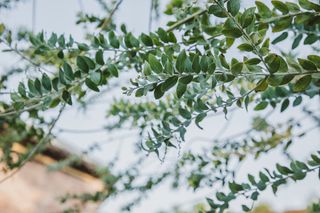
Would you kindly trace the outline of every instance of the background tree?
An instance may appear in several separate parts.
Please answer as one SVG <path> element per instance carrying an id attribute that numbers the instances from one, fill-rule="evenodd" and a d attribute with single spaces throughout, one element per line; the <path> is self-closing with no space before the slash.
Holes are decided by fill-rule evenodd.
<path id="1" fill-rule="evenodd" d="M 244 211 L 250 211 L 263 190 L 270 186 L 275 194 L 279 187 L 291 180 L 296 181 L 303 180 L 310 172 L 320 172 L 320 152 L 316 149 L 306 162 L 296 161 L 287 150 L 291 145 L 313 130 L 319 130 L 320 118 L 314 105 L 318 106 L 320 79 L 319 33 L 320 7 L 319 2 L 300 0 L 296 3 L 273 0 L 270 6 L 261 1 L 256 1 L 252 7 L 241 7 L 240 0 L 181 1 L 173 0 L 169 2 L 164 13 L 171 18 L 167 26 L 137 35 L 129 31 L 125 24 L 117 25 L 113 19 L 124 0 L 108 2 L 98 1 L 106 13 L 105 18 L 79 12 L 77 23 L 86 29 L 86 41 L 75 41 L 72 36 L 22 31 L 13 31 L 4 23 L 0 25 L 0 41 L 5 52 L 17 55 L 26 62 L 18 69 L 13 69 L 2 75 L 0 80 L 1 96 L 10 95 L 10 100 L 6 99 L 0 103 L 1 147 L 4 153 L 1 159 L 12 172 L 2 182 L 11 177 L 50 141 L 57 123 L 65 110 L 75 105 L 88 109 L 112 89 L 118 90 L 119 98 L 112 103 L 108 103 L 106 121 L 103 131 L 113 132 L 130 127 L 138 130 L 137 161 L 121 172 L 113 170 L 113 163 L 101 171 L 101 178 L 105 183 L 105 189 L 94 194 L 78 195 L 67 195 L 61 200 L 78 199 L 85 201 L 98 201 L 127 192 L 139 192 L 135 199 L 123 209 L 129 209 L 144 198 L 153 188 L 170 179 L 174 188 L 190 185 L 194 190 L 215 185 L 227 186 L 229 190 L 207 197 L 208 212 L 221 212 L 229 208 L 229 202 L 244 196 L 248 201 L 241 206 Z M 189 126 L 194 124 L 202 129 L 202 124 L 208 117 L 223 114 L 227 117 L 235 110 L 260 112 L 252 119 L 252 128 L 226 138 L 215 138 L 207 143 L 203 152 L 191 149 L 183 154 L 171 169 L 158 174 L 142 175 L 145 154 L 155 154 L 160 161 L 165 161 L 169 151 L 182 149 Z M 250 155 L 257 157 L 280 147 L 291 161 L 290 165 L 281 165 L 274 161 L 274 170 L 264 170 L 257 174 L 248 174 L 248 181 L 241 183 L 235 181 L 236 167 Z M 268 121 L 268 117 L 276 110 L 285 113 L 289 107 L 301 107 L 301 115 L 278 124 Z M 30 138 L 38 142 L 24 155 L 20 155 L 17 161 L 12 159 L 12 143 Z M 150 9 L 150 31 L 153 20 L 160 17 L 159 2 L 153 0 Z M 13 90 L 8 86 L 11 78 L 20 78 L 18 87 Z M 314 126 L 305 129 L 300 123 L 305 119 L 313 119 Z M 20 2 L 3 1 L 0 8 L 9 8 Z M 290 42 L 291 50 L 282 50 L 279 45 L 284 42 Z M 46 114 L 53 111 L 57 114 L 51 121 Z M 291 52 L 298 49 L 304 53 L 299 55 Z M 84 155 L 95 149 L 95 144 Z"/>

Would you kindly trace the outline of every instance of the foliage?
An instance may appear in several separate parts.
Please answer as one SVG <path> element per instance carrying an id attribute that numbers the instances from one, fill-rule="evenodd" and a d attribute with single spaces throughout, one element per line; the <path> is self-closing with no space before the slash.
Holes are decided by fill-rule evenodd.
<path id="1" fill-rule="evenodd" d="M 28 63 L 25 69 L 29 66 L 38 68 L 34 77 L 25 76 L 14 91 L 10 93 L 10 102 L 1 102 L 0 116 L 1 132 L 7 139 L 1 139 L 0 145 L 6 156 L 10 156 L 12 142 L 34 135 L 37 142 L 51 134 L 55 122 L 46 122 L 43 114 L 52 109 L 62 109 L 66 105 L 74 106 L 78 102 L 90 108 L 89 98 L 92 93 L 102 94 L 104 89 L 113 82 L 119 82 L 123 93 L 133 98 L 120 97 L 107 107 L 107 121 L 112 120 L 105 126 L 104 131 L 114 131 L 128 126 L 138 129 L 140 138 L 138 144 L 141 152 L 155 153 L 162 162 L 170 149 L 180 149 L 190 125 L 194 124 L 202 129 L 202 123 L 210 116 L 222 113 L 228 116 L 230 111 L 237 109 L 261 113 L 270 110 L 285 113 L 288 108 L 301 106 L 312 99 L 319 98 L 320 74 L 320 60 L 318 44 L 320 39 L 320 4 L 307 0 L 301 0 L 297 3 L 272 0 L 271 7 L 260 1 L 256 1 L 254 7 L 242 8 L 240 0 L 179 1 L 173 0 L 167 6 L 165 13 L 175 20 L 168 22 L 166 29 L 160 28 L 152 32 L 135 35 L 123 24 L 117 27 L 112 18 L 122 1 L 114 1 L 111 6 L 99 1 L 107 14 L 106 18 L 80 13 L 77 24 L 93 25 L 100 32 L 95 34 L 88 32 L 86 41 L 75 41 L 72 36 L 26 32 L 14 33 L 4 24 L 0 25 L 0 43 L 6 47 L 3 51 L 16 54 Z M 247 183 L 238 183 L 234 181 L 235 169 L 230 167 L 230 161 L 242 162 L 249 154 L 259 158 L 260 154 L 269 152 L 281 146 L 285 155 L 292 143 L 307 134 L 309 129 L 297 134 L 293 131 L 300 127 L 300 119 L 293 119 L 281 124 L 275 125 L 267 121 L 267 117 L 258 116 L 253 119 L 251 129 L 233 137 L 218 140 L 202 154 L 191 151 L 183 155 L 174 168 L 159 175 L 148 177 L 143 185 L 138 182 L 142 159 L 127 170 L 116 173 L 108 171 L 100 174 L 106 185 L 105 190 L 92 195 L 68 195 L 62 200 L 79 199 L 86 201 L 98 201 L 126 191 L 148 192 L 172 176 L 174 188 L 186 183 L 195 190 L 202 187 L 211 187 L 213 183 L 229 186 L 230 193 L 217 192 L 214 199 L 208 198 L 209 212 L 221 212 L 229 207 L 229 202 L 241 196 L 255 201 L 263 190 L 271 186 L 274 192 L 289 179 L 296 181 L 303 179 L 310 172 L 320 170 L 319 152 L 311 156 L 311 160 L 305 163 L 293 159 L 289 167 L 276 164 L 275 171 L 260 171 L 258 180 L 249 174 Z M 19 70 L 14 70 L 1 76 L 0 87 L 5 96 L 8 79 L 15 75 L 19 75 Z M 319 116 L 311 110 L 304 108 L 305 116 L 312 117 L 319 128 Z M 159 17 L 159 1 L 152 1 L 151 16 Z M 4 162 L 12 169 L 21 167 L 21 162 L 13 164 L 10 158 L 5 157 L 0 160 Z M 279 43 L 290 42 L 291 50 L 278 51 Z M 297 49 L 311 49 L 301 56 L 291 53 Z M 124 208 L 129 209 L 143 197 L 139 197 Z M 32 121 L 32 126 L 26 125 L 25 112 Z M 242 211 L 249 211 L 253 208 L 243 204 Z M 128 82 L 128 73 L 133 75 Z"/>

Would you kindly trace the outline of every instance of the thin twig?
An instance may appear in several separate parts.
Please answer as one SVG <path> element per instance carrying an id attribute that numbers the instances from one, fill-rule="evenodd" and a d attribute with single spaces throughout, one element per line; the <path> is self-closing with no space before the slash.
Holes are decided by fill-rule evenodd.
<path id="1" fill-rule="evenodd" d="M 95 133 L 103 132 L 108 131 L 104 128 L 92 129 L 71 129 L 61 128 L 56 129 L 61 133 L 79 134 L 82 134 Z"/>
<path id="2" fill-rule="evenodd" d="M 148 29 L 149 33 L 150 32 L 152 28 L 153 16 L 153 10 L 154 4 L 154 0 L 151 0 L 150 8 L 149 12 L 149 16 Z"/>
<path id="3" fill-rule="evenodd" d="M 37 0 L 33 0 L 32 5 L 32 33 L 36 32 L 35 31 L 36 23 L 36 12 Z"/>
<path id="4" fill-rule="evenodd" d="M 14 48 L 4 40 L 0 38 L 0 43 L 2 43 L 6 45 L 9 49 L 11 51 L 15 53 L 19 56 L 20 56 L 20 58 L 28 62 L 32 65 L 44 71 L 49 73 L 54 74 L 52 71 L 45 69 L 47 68 L 41 67 L 41 65 L 35 62 L 31 59 L 26 56 L 22 53 L 16 48 Z"/>
<path id="5" fill-rule="evenodd" d="M 3 117 L 9 116 L 22 113 L 36 108 L 42 105 L 44 103 L 40 102 L 34 105 L 31 105 L 31 106 L 18 111 L 9 111 L 2 113 L 0 113 L 0 118 Z"/>
<path id="6" fill-rule="evenodd" d="M 124 0 L 119 0 L 115 5 L 111 12 L 110 12 L 109 16 L 105 18 L 103 24 L 102 23 L 101 28 L 100 32 L 106 28 L 112 19 L 113 16 L 118 9 L 119 7 L 123 1 Z"/>

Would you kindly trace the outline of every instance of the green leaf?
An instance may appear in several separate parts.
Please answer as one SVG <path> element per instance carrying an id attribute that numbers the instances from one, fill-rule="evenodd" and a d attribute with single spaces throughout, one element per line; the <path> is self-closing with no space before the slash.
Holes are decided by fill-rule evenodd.
<path id="1" fill-rule="evenodd" d="M 230 69 L 230 67 L 227 61 L 226 60 L 225 56 L 222 54 L 220 54 L 219 57 L 220 62 L 223 67 L 227 69 Z"/>
<path id="2" fill-rule="evenodd" d="M 64 57 L 64 53 L 63 50 L 59 50 L 61 51 L 58 51 L 57 56 L 61 59 L 65 58 Z"/>
<path id="3" fill-rule="evenodd" d="M 293 103 L 293 105 L 294 107 L 300 105 L 301 104 L 303 99 L 302 100 L 302 96 L 297 96 L 299 97 L 296 97 Z"/>
<path id="4" fill-rule="evenodd" d="M 300 8 L 298 4 L 291 2 L 285 2 L 290 12 L 295 12 L 293 13 L 297 12 L 300 12 Z"/>
<path id="5" fill-rule="evenodd" d="M 120 47 L 120 43 L 115 34 L 113 31 L 110 31 L 108 36 L 110 44 L 113 48 L 118 48 Z"/>
<path id="6" fill-rule="evenodd" d="M 225 201 L 226 197 L 226 195 L 225 194 L 221 192 L 217 192 L 216 195 L 217 200 L 221 201 Z"/>
<path id="7" fill-rule="evenodd" d="M 110 63 L 108 66 L 108 70 L 111 74 L 111 75 L 115 77 L 119 77 L 119 75 L 117 67 L 115 65 Z"/>
<path id="8" fill-rule="evenodd" d="M 269 180 L 268 176 L 263 173 L 264 172 L 259 172 L 259 176 L 262 182 L 263 181 L 265 183 L 267 183 Z"/>
<path id="9" fill-rule="evenodd" d="M 312 34 L 310 34 L 305 38 L 304 43 L 305 45 L 309 45 L 313 44 L 319 40 L 320 38 L 320 37 L 316 36 L 318 35 Z"/>
<path id="10" fill-rule="evenodd" d="M 227 17 L 227 15 L 224 9 L 218 5 L 216 4 L 214 4 L 210 6 L 209 9 L 209 14 L 212 14 L 218 17 L 223 18 Z"/>
<path id="11" fill-rule="evenodd" d="M 51 91 L 52 90 L 51 79 L 49 77 L 45 72 L 42 76 L 42 80 L 41 81 L 43 86 L 47 91 Z"/>
<path id="12" fill-rule="evenodd" d="M 194 72 L 199 73 L 201 70 L 200 62 L 200 58 L 199 55 L 195 55 L 192 62 L 192 68 Z"/>
<path id="13" fill-rule="evenodd" d="M 161 61 L 157 59 L 154 55 L 150 54 L 149 53 L 148 60 L 148 61 L 153 72 L 154 71 L 156 73 L 161 73 L 163 70 L 163 68 L 160 62 Z"/>
<path id="14" fill-rule="evenodd" d="M 250 198 L 255 201 L 258 199 L 259 194 L 260 193 L 256 191 L 252 193 Z"/>
<path id="15" fill-rule="evenodd" d="M 208 71 L 206 71 L 210 74 L 213 74 L 216 68 L 216 65 L 212 57 L 208 57 Z"/>
<path id="16" fill-rule="evenodd" d="M 255 17 L 255 7 L 251 7 L 253 8 L 249 8 L 245 10 L 241 17 L 241 26 L 244 28 L 248 27 L 253 21 Z"/>
<path id="17" fill-rule="evenodd" d="M 175 34 L 171 31 L 169 32 L 168 33 L 168 41 L 173 43 L 177 43 L 177 40 Z"/>
<path id="18" fill-rule="evenodd" d="M 56 77 L 52 79 L 52 86 L 55 91 L 59 91 L 58 84 L 59 86 L 59 79 L 60 78 Z"/>
<path id="19" fill-rule="evenodd" d="M 130 40 L 131 33 L 127 33 L 129 34 L 125 34 L 124 39 L 124 43 L 127 49 L 128 48 L 133 48 L 133 45 Z"/>
<path id="20" fill-rule="evenodd" d="M 300 167 L 300 170 L 309 170 L 308 165 L 307 167 L 307 163 L 306 165 L 305 163 L 300 161 L 296 161 L 296 164 L 299 169 Z"/>
<path id="21" fill-rule="evenodd" d="M 250 52 L 254 50 L 252 46 L 251 45 L 247 43 L 242 43 L 244 44 L 240 44 L 237 48 L 242 51 Z"/>
<path id="22" fill-rule="evenodd" d="M 101 78 L 102 76 L 100 71 L 94 71 L 96 72 L 91 72 L 90 75 L 90 79 L 97 85 L 99 85 L 101 81 Z"/>
<path id="23" fill-rule="evenodd" d="M 288 37 L 288 32 L 283 32 L 283 33 L 272 41 L 272 44 L 276 44 L 284 40 Z"/>
<path id="24" fill-rule="evenodd" d="M 18 88 L 18 93 L 24 98 L 26 98 L 27 97 L 25 85 L 21 82 L 20 81 Z"/>
<path id="25" fill-rule="evenodd" d="M 136 90 L 135 97 L 143 97 L 141 96 L 145 95 L 145 91 L 144 88 L 140 88 Z"/>
<path id="26" fill-rule="evenodd" d="M 71 66 L 66 62 L 64 62 L 63 67 L 64 72 L 66 77 L 71 81 L 72 80 L 74 80 L 74 74 Z"/>
<path id="27" fill-rule="evenodd" d="M 27 83 L 29 91 L 32 95 L 38 95 L 38 93 L 34 85 L 34 81 L 30 79 L 29 79 Z"/>
<path id="28" fill-rule="evenodd" d="M 175 86 L 178 80 L 178 76 L 173 76 L 165 80 L 161 87 L 161 90 L 164 92 L 168 91 L 170 89 L 174 86 Z"/>
<path id="29" fill-rule="evenodd" d="M 156 87 L 154 91 L 154 95 L 155 99 L 160 99 L 164 94 L 163 90 L 162 89 L 162 85 L 160 84 L 157 86 Z"/>
<path id="30" fill-rule="evenodd" d="M 90 50 L 89 46 L 87 44 L 81 43 L 76 44 L 78 45 L 78 49 L 81 51 L 86 51 Z"/>
<path id="31" fill-rule="evenodd" d="M 65 46 L 65 39 L 63 35 L 60 35 L 59 39 L 58 37 L 58 43 L 60 47 L 64 48 Z"/>
<path id="32" fill-rule="evenodd" d="M 230 28 L 222 30 L 222 32 L 226 37 L 233 38 L 238 38 L 242 36 L 242 34 L 241 30 L 240 30 L 237 28 Z"/>
<path id="33" fill-rule="evenodd" d="M 198 114 L 195 119 L 195 124 L 199 127 L 197 128 L 203 129 L 200 125 L 199 123 L 202 121 L 203 121 L 203 120 L 207 115 L 207 113 L 203 113 L 205 112 Z"/>
<path id="34" fill-rule="evenodd" d="M 0 36 L 4 33 L 5 29 L 6 29 L 4 24 L 2 23 L 0 23 Z"/>
<path id="35" fill-rule="evenodd" d="M 272 32 L 280 32 L 290 27 L 290 26 L 292 22 L 293 18 L 289 16 L 290 17 L 283 18 L 278 21 L 274 23 L 274 25 L 272 29 Z"/>
<path id="36" fill-rule="evenodd" d="M 65 74 L 62 69 L 59 69 L 59 82 L 62 84 L 67 85 L 68 84 L 65 77 Z"/>
<path id="37" fill-rule="evenodd" d="M 301 92 L 307 89 L 309 85 L 310 84 L 312 79 L 311 75 L 306 75 L 302 77 L 293 85 L 293 91 L 296 92 Z"/>
<path id="38" fill-rule="evenodd" d="M 268 106 L 268 102 L 264 101 L 261 102 L 257 105 L 255 106 L 254 110 L 257 111 L 263 110 Z"/>
<path id="39" fill-rule="evenodd" d="M 133 47 L 139 48 L 140 44 L 140 41 L 133 35 L 132 34 L 132 33 L 127 34 L 129 35 L 129 39 L 130 43 Z"/>
<path id="40" fill-rule="evenodd" d="M 95 63 L 92 59 L 86 56 L 82 56 L 88 66 L 89 69 L 95 69 L 96 64 Z"/>
<path id="41" fill-rule="evenodd" d="M 208 56 L 205 55 L 201 57 L 200 61 L 200 65 L 201 69 L 203 72 L 207 72 L 208 70 L 209 65 L 208 64 Z"/>
<path id="42" fill-rule="evenodd" d="M 38 94 L 42 95 L 42 88 L 40 80 L 37 78 L 36 78 L 34 82 L 34 86 L 38 93 Z"/>
<path id="43" fill-rule="evenodd" d="M 62 94 L 62 98 L 67 104 L 72 105 L 72 99 L 70 93 L 66 90 L 64 90 Z"/>
<path id="44" fill-rule="evenodd" d="M 87 73 L 89 72 L 89 67 L 86 62 L 84 58 L 82 57 L 84 56 L 78 56 L 76 60 L 76 63 L 79 69 L 84 72 Z"/>
<path id="45" fill-rule="evenodd" d="M 266 183 L 265 183 L 261 181 L 259 181 L 256 186 L 257 186 L 257 188 L 261 191 L 265 190 L 267 186 Z"/>
<path id="46" fill-rule="evenodd" d="M 188 120 L 192 118 L 192 117 L 191 113 L 187 110 L 182 108 L 179 108 L 179 114 L 184 118 Z"/>
<path id="47" fill-rule="evenodd" d="M 245 106 L 246 111 L 248 111 L 248 107 L 250 100 L 249 96 L 246 96 L 244 100 Z"/>
<path id="48" fill-rule="evenodd" d="M 56 98 L 52 100 L 49 107 L 52 108 L 56 108 L 54 107 L 58 106 L 59 102 L 60 104 L 60 99 L 58 98 Z"/>
<path id="49" fill-rule="evenodd" d="M 140 37 L 141 40 L 144 45 L 149 46 L 153 46 L 153 42 L 150 36 L 146 35 L 147 34 L 142 33 Z"/>
<path id="50" fill-rule="evenodd" d="M 250 65 L 256 65 L 260 63 L 262 61 L 258 58 L 252 58 L 247 60 L 246 59 L 245 64 Z"/>
<path id="51" fill-rule="evenodd" d="M 260 80 L 257 85 L 255 89 L 256 93 L 257 92 L 265 91 L 268 87 L 268 83 L 266 78 L 261 80 Z"/>
<path id="52" fill-rule="evenodd" d="M 166 43 L 168 42 L 168 37 L 167 33 L 164 29 L 160 28 L 159 28 L 157 32 L 157 33 L 159 36 L 160 40 L 161 40 Z"/>
<path id="53" fill-rule="evenodd" d="M 312 160 L 319 164 L 320 166 L 320 158 L 318 157 L 314 154 L 311 155 Z"/>
<path id="54" fill-rule="evenodd" d="M 151 69 L 149 63 L 145 62 L 143 69 L 143 73 L 146 77 L 147 76 L 151 75 L 152 70 Z"/>
<path id="55" fill-rule="evenodd" d="M 294 49 L 298 47 L 303 37 L 303 34 L 299 34 L 294 40 L 292 45 L 292 49 Z"/>
<path id="56" fill-rule="evenodd" d="M 185 72 L 186 66 L 185 64 L 187 57 L 185 50 L 183 50 L 178 56 L 176 62 L 176 69 L 181 73 Z"/>
<path id="57" fill-rule="evenodd" d="M 309 60 L 315 64 L 316 66 L 320 68 L 320 56 L 316 55 L 308 55 L 307 59 L 308 57 L 308 61 Z"/>
<path id="58" fill-rule="evenodd" d="M 208 198 L 206 198 L 206 200 L 211 208 L 215 209 L 219 206 L 218 205 L 214 203 L 212 199 Z"/>
<path id="59" fill-rule="evenodd" d="M 236 16 L 238 13 L 240 9 L 240 0 L 229 0 L 227 4 L 227 8 L 228 12 L 232 14 L 234 16 Z"/>
<path id="60" fill-rule="evenodd" d="M 230 189 L 232 193 L 238 193 L 238 192 L 243 190 L 243 189 L 242 185 L 238 184 L 234 182 L 229 182 L 229 184 L 228 184 Z"/>
<path id="61" fill-rule="evenodd" d="M 186 91 L 187 87 L 187 85 L 179 82 L 176 89 L 176 93 L 178 98 L 181 98 Z"/>
<path id="62" fill-rule="evenodd" d="M 100 65 L 104 65 L 105 64 L 103 56 L 103 52 L 100 48 L 96 53 L 95 58 L 96 62 Z"/>
<path id="63" fill-rule="evenodd" d="M 286 4 L 281 1 L 276 0 L 272 0 L 271 2 L 276 9 L 280 11 L 284 14 L 290 13 L 289 12 L 289 10 Z"/>
<path id="64" fill-rule="evenodd" d="M 302 8 L 308 10 L 314 10 L 318 12 L 320 12 L 320 5 L 318 4 L 316 4 L 308 0 L 299 0 L 299 3 Z"/>
<path id="65" fill-rule="evenodd" d="M 85 83 L 87 87 L 94 91 L 99 92 L 100 91 L 98 87 L 96 85 L 90 78 L 86 78 Z"/>
<path id="66" fill-rule="evenodd" d="M 244 212 L 248 212 L 252 210 L 251 209 L 245 205 L 242 205 L 242 209 Z"/>
<path id="67" fill-rule="evenodd" d="M 281 63 L 280 55 L 279 57 L 278 55 L 271 53 L 273 54 L 269 54 L 265 59 L 265 60 L 268 65 L 268 70 L 271 72 L 269 73 L 274 73 L 278 71 L 279 71 Z"/>
<path id="68" fill-rule="evenodd" d="M 193 80 L 193 76 L 191 75 L 186 75 L 188 76 L 184 76 L 179 79 L 179 83 L 181 83 L 187 85 Z"/>
<path id="69" fill-rule="evenodd" d="M 276 166 L 276 167 L 280 174 L 284 175 L 288 175 L 289 174 L 293 172 L 287 167 L 283 166 L 281 166 L 281 165 L 277 163 Z"/>
<path id="70" fill-rule="evenodd" d="M 18 111 L 19 110 L 23 109 L 25 105 L 24 106 L 24 102 L 13 102 L 12 105 L 14 109 Z M 13 99 L 12 95 L 16 93 L 12 93 L 11 96 L 12 100 Z"/>
<path id="71" fill-rule="evenodd" d="M 282 103 L 280 111 L 281 112 L 285 111 L 288 107 L 290 103 L 289 99 L 286 98 Z"/>
<path id="72" fill-rule="evenodd" d="M 237 60 L 233 58 L 231 62 L 231 72 L 235 75 L 236 75 L 240 74 L 243 68 L 243 64 L 242 62 L 238 62 Z"/>
<path id="73" fill-rule="evenodd" d="M 255 1 L 255 3 L 258 9 L 259 13 L 258 13 L 261 17 L 266 18 L 270 18 L 272 16 L 272 12 L 269 8 L 269 7 L 265 5 L 262 1 Z"/>
<path id="74" fill-rule="evenodd" d="M 304 70 L 312 71 L 316 71 L 317 69 L 317 67 L 312 61 L 304 59 L 298 58 L 298 61 L 302 68 L 306 69 Z"/>

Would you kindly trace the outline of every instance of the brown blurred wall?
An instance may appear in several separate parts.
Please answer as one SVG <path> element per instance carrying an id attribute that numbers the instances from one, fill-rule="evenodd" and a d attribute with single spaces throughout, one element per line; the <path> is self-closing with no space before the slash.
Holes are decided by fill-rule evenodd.
<path id="1" fill-rule="evenodd" d="M 45 165 L 34 162 L 29 162 L 16 174 L 8 180 L 0 185 L 0 213 L 47 213 L 64 212 L 62 211 L 71 205 L 69 204 L 61 204 L 58 200 L 58 198 L 68 193 L 94 192 L 95 191 L 101 189 L 102 185 L 100 181 L 92 179 L 84 180 L 68 174 L 58 171 L 48 171 Z M 91 205 L 82 208 L 81 212 L 91 213 L 96 212 L 99 204 Z M 0 178 L 2 178 L 6 175 L 1 170 L 0 174 Z"/>

